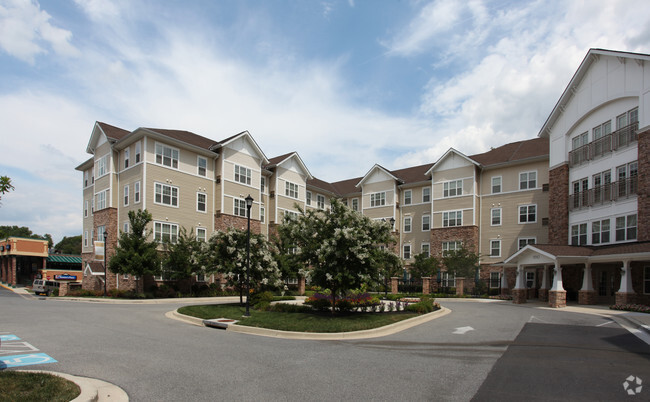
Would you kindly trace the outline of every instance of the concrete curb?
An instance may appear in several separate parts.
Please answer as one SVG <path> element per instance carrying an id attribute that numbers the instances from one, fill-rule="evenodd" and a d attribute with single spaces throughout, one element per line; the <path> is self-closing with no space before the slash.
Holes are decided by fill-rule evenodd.
<path id="1" fill-rule="evenodd" d="M 21 372 L 44 373 L 61 377 L 78 385 L 81 391 L 80 395 L 70 402 L 104 402 L 109 401 L 128 402 L 129 398 L 127 393 L 119 387 L 113 384 L 101 380 L 84 377 L 76 376 L 64 373 L 50 371 L 34 370 L 16 370 Z"/>
<path id="2" fill-rule="evenodd" d="M 447 308 L 441 306 L 441 309 L 434 312 L 404 320 L 387 326 L 367 330 L 339 333 L 312 333 L 289 331 L 283 331 L 261 328 L 238 325 L 229 325 L 226 330 L 232 332 L 285 339 L 304 340 L 340 340 L 363 339 L 387 336 L 444 316 L 452 312 Z M 176 310 L 164 314 L 169 318 L 175 319 L 199 326 L 204 326 L 203 319 L 188 316 L 181 314 Z"/>
<path id="3" fill-rule="evenodd" d="M 649 335 L 650 335 L 650 325 L 647 325 L 640 321 L 636 319 L 634 315 L 630 314 L 621 314 L 616 316 L 616 318 L 620 318 L 626 321 L 640 331 L 642 331 Z M 644 314 L 646 313 L 642 313 L 640 314 Z"/>

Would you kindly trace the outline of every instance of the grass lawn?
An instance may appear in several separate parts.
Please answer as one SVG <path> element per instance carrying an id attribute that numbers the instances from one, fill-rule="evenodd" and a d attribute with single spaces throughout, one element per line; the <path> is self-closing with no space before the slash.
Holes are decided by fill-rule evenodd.
<path id="1" fill-rule="evenodd" d="M 410 312 L 358 313 L 338 314 L 333 316 L 328 312 L 293 313 L 260 311 L 250 309 L 251 316 L 247 318 L 242 318 L 245 311 L 245 307 L 234 304 L 188 306 L 177 309 L 179 313 L 204 319 L 225 318 L 240 320 L 238 324 L 248 326 L 287 331 L 325 333 L 346 332 L 363 330 L 381 327 L 410 318 L 417 316 L 419 314 Z"/>
<path id="2" fill-rule="evenodd" d="M 41 373 L 30 373 L 4 370 L 0 372 L 0 401 L 33 401 L 66 402 L 75 399 L 80 393 L 79 387 L 74 383 L 63 378 L 49 374 Z"/>

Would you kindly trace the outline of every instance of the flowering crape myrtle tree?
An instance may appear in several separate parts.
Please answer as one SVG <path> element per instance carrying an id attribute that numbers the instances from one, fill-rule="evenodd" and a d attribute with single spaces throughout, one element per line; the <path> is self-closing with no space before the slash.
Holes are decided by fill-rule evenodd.
<path id="1" fill-rule="evenodd" d="M 208 241 L 207 250 L 209 256 L 208 273 L 216 272 L 222 274 L 230 287 L 240 287 L 240 304 L 244 304 L 241 291 L 246 278 L 246 264 L 247 230 L 231 229 L 226 232 L 219 231 L 214 233 Z M 273 254 L 273 246 L 263 235 L 250 233 L 250 278 L 251 288 L 259 290 L 263 288 L 277 288 L 282 285 L 281 274 Z"/>
<path id="2" fill-rule="evenodd" d="M 296 255 L 309 269 L 304 271 L 314 284 L 330 290 L 332 295 L 333 313 L 337 297 L 343 297 L 348 290 L 359 288 L 363 284 L 378 281 L 379 271 L 387 259 L 387 255 L 390 251 L 380 248 L 379 245 L 393 243 L 390 226 L 387 222 L 374 221 L 350 209 L 338 200 L 332 198 L 330 211 L 314 210 L 300 211 L 301 213 L 297 218 L 285 217 L 283 224 L 279 228 L 281 235 L 290 240 L 296 248 Z"/>

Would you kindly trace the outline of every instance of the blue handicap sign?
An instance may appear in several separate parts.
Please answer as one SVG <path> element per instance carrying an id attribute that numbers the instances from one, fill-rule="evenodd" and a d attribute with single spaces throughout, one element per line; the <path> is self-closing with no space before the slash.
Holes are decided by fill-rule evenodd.
<path id="1" fill-rule="evenodd" d="M 17 341 L 21 339 L 15 335 L 0 335 L 0 341 Z"/>
<path id="2" fill-rule="evenodd" d="M 18 355 L 1 357 L 0 358 L 0 368 L 8 368 L 24 366 L 31 365 L 51 363 L 56 363 L 57 361 L 48 355 L 44 353 L 37 353 L 33 354 Z"/>

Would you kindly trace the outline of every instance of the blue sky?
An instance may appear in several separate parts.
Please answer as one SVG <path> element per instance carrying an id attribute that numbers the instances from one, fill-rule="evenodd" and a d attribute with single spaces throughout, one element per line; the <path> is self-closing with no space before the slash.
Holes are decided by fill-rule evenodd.
<path id="1" fill-rule="evenodd" d="M 363 175 L 377 162 L 391 170 L 435 161 L 451 146 L 468 155 L 510 142 L 534 137 L 590 47 L 650 53 L 650 3 L 644 0 L 534 1 L 494 1 L 406 0 L 278 1 L 0 0 L 0 119 L 1 129 L 0 175 L 10 175 L 16 190 L 1 198 L 0 225 L 29 226 L 36 234 L 51 233 L 55 240 L 81 233 L 81 174 L 73 169 L 90 156 L 84 152 L 95 120 L 130 130 L 143 127 L 184 129 L 218 140 L 248 129 L 269 157 L 297 150 L 314 176 L 330 182 Z"/>

